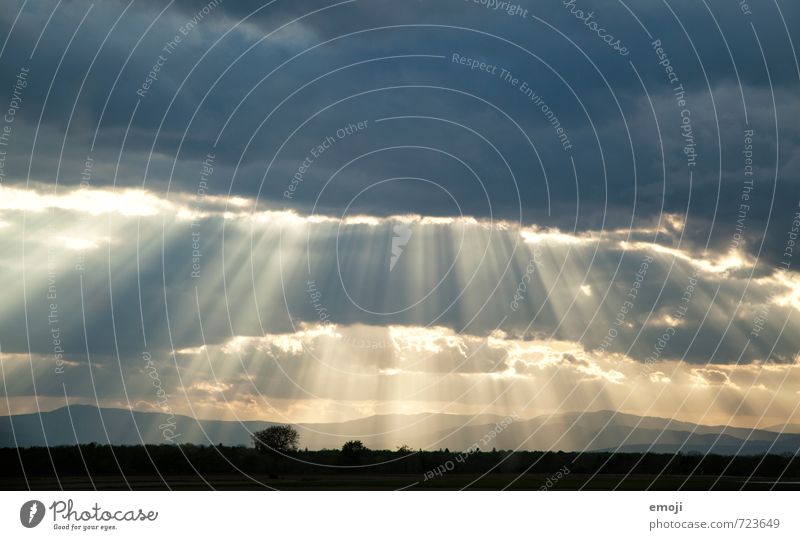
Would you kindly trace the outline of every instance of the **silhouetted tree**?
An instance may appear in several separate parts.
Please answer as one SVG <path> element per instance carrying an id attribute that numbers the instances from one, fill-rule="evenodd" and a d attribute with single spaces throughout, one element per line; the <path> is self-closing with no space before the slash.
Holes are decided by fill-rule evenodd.
<path id="1" fill-rule="evenodd" d="M 294 452 L 298 450 L 299 434 L 291 425 L 276 425 L 254 433 L 252 439 L 256 450 L 263 453 L 281 453 Z"/>
<path id="2" fill-rule="evenodd" d="M 345 461 L 351 463 L 356 463 L 360 461 L 362 456 L 366 454 L 369 450 L 365 446 L 360 440 L 352 440 L 345 443 L 342 447 L 341 454 Z"/>
<path id="3" fill-rule="evenodd" d="M 346 455 L 352 455 L 359 454 L 367 450 L 368 450 L 365 446 L 362 441 L 358 440 L 352 440 L 345 443 L 342 447 L 342 453 Z"/>
<path id="4" fill-rule="evenodd" d="M 413 449 L 409 447 L 410 446 L 404 444 L 403 446 L 397 447 L 397 453 L 404 455 L 410 454 L 413 453 Z"/>

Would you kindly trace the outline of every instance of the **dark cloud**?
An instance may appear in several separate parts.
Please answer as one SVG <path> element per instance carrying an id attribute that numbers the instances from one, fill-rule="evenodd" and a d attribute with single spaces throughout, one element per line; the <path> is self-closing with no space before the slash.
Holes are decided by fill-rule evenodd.
<path id="1" fill-rule="evenodd" d="M 431 215 L 454 215 L 459 209 L 438 190 L 397 183 L 353 200 L 363 189 L 379 179 L 407 176 L 428 178 L 450 192 L 464 214 L 501 217 L 566 228 L 621 227 L 664 211 L 689 214 L 686 239 L 699 245 L 728 243 L 741 192 L 743 130 L 755 129 L 756 188 L 748 215 L 747 248 L 756 254 L 765 236 L 764 254 L 774 260 L 782 247 L 772 232 L 791 216 L 798 179 L 790 157 L 797 154 L 798 131 L 790 119 L 798 114 L 794 91 L 799 74 L 782 21 L 790 28 L 798 16 L 794 5 L 764 7 L 745 17 L 736 6 L 707 7 L 690 1 L 628 4 L 648 31 L 643 30 L 622 4 L 579 3 L 627 44 L 631 54 L 623 58 L 613 52 L 559 4 L 529 6 L 525 16 L 510 16 L 474 2 L 274 2 L 224 2 L 202 17 L 167 60 L 133 115 L 138 90 L 164 47 L 206 4 L 190 2 L 162 2 L 135 3 L 123 15 L 127 2 L 95 4 L 56 71 L 62 52 L 89 7 L 78 2 L 62 4 L 32 59 L 26 59 L 55 3 L 35 2 L 23 11 L 2 60 L 3 87 L 10 89 L 17 66 L 27 63 L 33 71 L 6 171 L 17 178 L 27 176 L 29 161 L 34 178 L 51 178 L 57 169 L 61 183 L 76 184 L 93 140 L 97 185 L 121 184 L 194 191 L 200 162 L 209 151 L 217 155 L 215 193 L 259 194 L 265 203 L 308 211 L 315 205 L 334 215 L 351 203 L 351 210 L 386 215 L 410 210 Z M 699 156 L 695 168 L 687 168 L 674 94 L 646 34 L 660 40 L 685 89 Z M 345 139 L 310 166 L 302 189 L 290 200 L 281 197 L 287 183 L 313 147 L 340 127 L 363 119 L 373 122 L 366 136 Z M 494 75 L 451 62 L 453 52 L 505 69 L 532 88 L 567 132 L 572 148 L 565 153 L 547 116 L 522 91 Z M 403 115 L 436 117 L 463 124 L 486 138 L 500 153 L 477 135 L 455 124 L 420 118 L 375 123 L 378 118 Z M 40 112 L 42 117 L 35 154 L 29 155 Z M 300 17 L 298 21 L 256 44 L 259 39 Z M 9 29 L 15 9 L 2 14 Z M 409 146 L 437 148 L 451 156 Z M 344 167 L 324 191 L 331 174 Z M 66 135 L 65 154 L 58 151 Z"/>

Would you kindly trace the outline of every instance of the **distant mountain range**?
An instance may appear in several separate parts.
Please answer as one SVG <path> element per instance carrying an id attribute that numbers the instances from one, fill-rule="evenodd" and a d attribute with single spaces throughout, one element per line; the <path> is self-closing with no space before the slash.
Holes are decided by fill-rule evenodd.
<path id="1" fill-rule="evenodd" d="M 313 424 L 297 424 L 301 446 L 311 449 L 338 448 L 347 440 L 358 439 L 372 449 L 394 449 L 405 444 L 413 448 L 463 450 L 477 443 L 482 450 L 503 449 L 583 451 L 659 452 L 672 453 L 676 451 L 724 454 L 796 453 L 800 448 L 800 426 L 791 425 L 757 429 L 701 425 L 652 417 L 642 417 L 610 411 L 580 412 L 516 420 L 503 427 L 503 417 L 494 415 L 465 416 L 448 414 L 378 415 L 341 423 Z M 250 433 L 275 424 L 261 421 L 196 420 L 191 417 L 79 405 L 74 405 L 41 414 L 28 414 L 0 417 L 0 447 L 56 446 L 90 442 L 121 445 L 166 443 L 169 436 L 176 443 L 250 445 Z"/>

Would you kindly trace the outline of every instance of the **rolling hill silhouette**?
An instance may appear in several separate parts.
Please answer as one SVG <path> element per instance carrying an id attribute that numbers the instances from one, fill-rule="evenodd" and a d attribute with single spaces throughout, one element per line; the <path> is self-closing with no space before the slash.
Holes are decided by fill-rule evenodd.
<path id="1" fill-rule="evenodd" d="M 725 454 L 796 453 L 800 447 L 800 437 L 790 425 L 780 434 L 781 426 L 759 429 L 701 425 L 655 417 L 642 417 L 610 411 L 595 411 L 583 413 L 565 413 L 518 420 L 503 428 L 498 423 L 504 418 L 496 415 L 469 416 L 449 414 L 379 415 L 338 423 L 316 424 L 297 424 L 301 446 L 312 449 L 339 448 L 347 440 L 358 439 L 371 449 L 393 449 L 406 444 L 413 448 L 463 450 L 478 442 L 483 449 L 644 452 L 691 452 Z M 167 424 L 177 436 L 171 442 L 205 445 L 250 445 L 250 433 L 275 424 L 267 421 L 248 421 L 198 420 L 185 416 L 78 405 L 47 412 L 0 417 L 0 447 L 52 446 L 91 443 L 124 445 L 168 443 L 161 430 Z"/>

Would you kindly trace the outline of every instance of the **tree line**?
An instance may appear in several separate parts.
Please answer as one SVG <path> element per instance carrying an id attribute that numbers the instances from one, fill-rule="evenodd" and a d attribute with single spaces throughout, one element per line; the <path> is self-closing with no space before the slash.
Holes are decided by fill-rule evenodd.
<path id="1" fill-rule="evenodd" d="M 688 454 L 593 453 L 513 451 L 499 450 L 474 452 L 467 460 L 454 460 L 456 453 L 446 449 L 421 451 L 404 446 L 393 450 L 371 450 L 358 440 L 348 441 L 340 449 L 318 450 L 300 449 L 298 433 L 290 426 L 274 426 L 253 435 L 253 446 L 204 446 L 188 444 L 175 445 L 115 446 L 92 444 L 52 447 L 0 448 L 0 478 L 72 476 L 142 476 L 163 477 L 187 475 L 265 475 L 269 477 L 288 475 L 422 475 L 447 463 L 453 463 L 453 473 L 470 475 L 495 474 L 552 474 L 567 466 L 572 474 L 665 475 L 718 475 L 724 473 L 729 476 L 793 479 L 800 478 L 800 462 L 793 455 L 731 456 Z"/>

